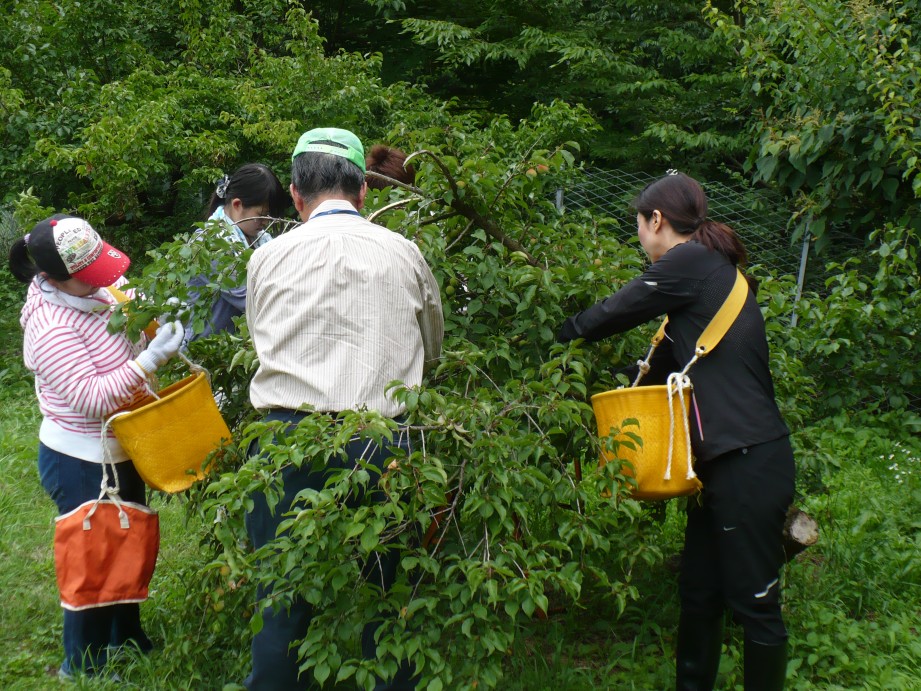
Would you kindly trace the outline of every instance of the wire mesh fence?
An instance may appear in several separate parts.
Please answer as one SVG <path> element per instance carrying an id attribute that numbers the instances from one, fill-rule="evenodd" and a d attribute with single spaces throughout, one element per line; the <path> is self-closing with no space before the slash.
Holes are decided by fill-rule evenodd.
<path id="1" fill-rule="evenodd" d="M 761 264 L 775 272 L 797 275 L 801 264 L 802 243 L 794 243 L 790 226 L 791 211 L 778 197 L 766 191 L 715 183 L 704 183 L 704 187 L 709 201 L 708 217 L 728 224 L 738 233 L 748 249 L 751 263 Z M 588 169 L 583 180 L 573 187 L 557 192 L 557 205 L 562 208 L 595 210 L 618 220 L 624 240 L 634 237 L 636 232 L 635 212 L 630 211 L 630 202 L 648 184 L 659 176 L 615 170 Z"/>
<path id="2" fill-rule="evenodd" d="M 789 203 L 778 194 L 766 189 L 704 181 L 703 185 L 709 201 L 708 217 L 731 226 L 740 236 L 748 250 L 750 263 L 761 265 L 775 273 L 801 277 L 806 287 L 820 290 L 827 276 L 826 263 L 863 252 L 864 240 L 840 230 L 830 229 L 825 232 L 830 239 L 824 253 L 817 256 L 813 244 L 794 237 L 792 221 L 794 212 Z M 566 189 L 557 191 L 556 200 L 558 208 L 590 209 L 618 219 L 624 241 L 636 236 L 635 213 L 630 210 L 630 202 L 649 183 L 659 176 L 615 170 L 588 169 L 580 183 Z"/>
<path id="3" fill-rule="evenodd" d="M 831 239 L 822 255 L 816 255 L 814 243 L 795 238 L 791 221 L 794 211 L 784 199 L 768 190 L 705 181 L 703 185 L 709 201 L 708 217 L 731 226 L 740 236 L 748 251 L 750 264 L 761 265 L 774 274 L 796 276 L 796 299 L 804 289 L 815 291 L 821 295 L 830 276 L 827 266 L 831 260 L 840 261 L 849 256 L 860 256 L 864 250 L 864 240 L 839 230 L 828 230 Z M 636 217 L 629 204 L 643 188 L 659 176 L 615 170 L 589 169 L 578 183 L 565 189 L 556 190 L 556 203 L 559 209 L 586 209 L 617 219 L 622 240 L 629 240 L 636 237 Z M 914 410 L 921 410 L 921 395 L 916 386 L 904 386 L 904 392 Z M 848 379 L 849 372 L 834 372 L 835 377 Z M 789 326 L 796 328 L 795 316 Z"/>

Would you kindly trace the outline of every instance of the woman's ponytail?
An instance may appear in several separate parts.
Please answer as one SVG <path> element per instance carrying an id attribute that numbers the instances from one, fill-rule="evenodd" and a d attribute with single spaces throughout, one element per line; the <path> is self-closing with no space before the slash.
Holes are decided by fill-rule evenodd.
<path id="1" fill-rule="evenodd" d="M 747 252 L 741 240 L 732 228 L 726 224 L 708 219 L 703 219 L 692 233 L 690 237 L 709 249 L 717 251 L 726 256 L 733 265 L 744 266 L 747 260 Z"/>
<path id="2" fill-rule="evenodd" d="M 19 238 L 12 245 L 9 251 L 8 260 L 8 265 L 11 272 L 18 281 L 25 283 L 31 282 L 35 276 L 39 273 L 40 269 L 34 262 L 28 250 L 26 238 Z"/>

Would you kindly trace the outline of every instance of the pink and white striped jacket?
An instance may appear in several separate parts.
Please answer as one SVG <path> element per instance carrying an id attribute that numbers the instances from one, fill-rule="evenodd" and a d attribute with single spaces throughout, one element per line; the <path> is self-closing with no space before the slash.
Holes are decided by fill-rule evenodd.
<path id="1" fill-rule="evenodd" d="M 26 367 L 34 372 L 37 398 L 44 418 L 39 435 L 40 440 L 49 448 L 86 461 L 101 463 L 105 459 L 101 433 L 104 419 L 116 411 L 141 399 L 147 391 L 146 377 L 133 360 L 140 350 L 121 333 L 110 333 L 106 327 L 117 301 L 103 288 L 90 298 L 74 297 L 59 291 L 46 282 L 35 281 L 30 285 L 20 319 L 24 334 L 24 359 Z M 127 457 L 109 430 L 106 444 L 112 462 L 124 461 Z M 123 285 L 126 281 L 122 277 L 115 285 Z"/>

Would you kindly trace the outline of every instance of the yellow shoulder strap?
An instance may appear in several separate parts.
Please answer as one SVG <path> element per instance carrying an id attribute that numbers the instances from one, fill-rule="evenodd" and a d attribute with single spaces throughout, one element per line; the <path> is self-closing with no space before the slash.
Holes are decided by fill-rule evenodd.
<path id="1" fill-rule="evenodd" d="M 699 357 L 703 357 L 713 350 L 726 333 L 741 311 L 748 294 L 748 284 L 741 272 L 737 268 L 734 286 L 718 311 L 697 340 L 695 353 Z M 658 346 L 664 337 L 668 319 L 666 316 L 651 341 L 653 347 Z"/>
<path id="2" fill-rule="evenodd" d="M 696 353 L 698 357 L 703 357 L 713 350 L 729 329 L 741 311 L 748 294 L 748 284 L 741 272 L 737 269 L 735 282 L 733 288 L 716 314 L 701 334 L 696 343 Z"/>
<path id="3" fill-rule="evenodd" d="M 106 289 L 116 300 L 119 304 L 128 302 L 130 299 L 124 292 L 114 286 L 108 286 Z"/>
<path id="4" fill-rule="evenodd" d="M 665 317 L 659 327 L 657 331 L 651 340 L 652 347 L 658 346 L 664 338 L 665 332 L 666 327 L 668 322 L 668 317 Z"/>

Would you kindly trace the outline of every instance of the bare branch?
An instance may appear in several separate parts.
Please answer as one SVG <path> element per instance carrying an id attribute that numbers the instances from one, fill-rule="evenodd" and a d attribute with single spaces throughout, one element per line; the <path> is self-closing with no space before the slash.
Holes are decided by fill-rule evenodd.
<path id="1" fill-rule="evenodd" d="M 366 177 L 372 177 L 383 181 L 394 187 L 398 187 L 409 190 L 418 195 L 423 194 L 423 190 L 417 187 L 374 171 L 369 170 L 365 172 Z"/>
<path id="2" fill-rule="evenodd" d="M 496 223 L 476 210 L 473 206 L 459 198 L 457 182 L 445 163 L 434 153 L 428 150 L 420 150 L 407 157 L 405 164 L 416 156 L 425 154 L 431 157 L 442 172 L 453 194 L 449 206 L 467 218 L 504 246 L 511 251 L 518 251 L 523 253 L 531 265 L 538 265 L 537 261 L 524 247 L 521 243 L 505 234 Z"/>
<path id="3" fill-rule="evenodd" d="M 410 197 L 404 199 L 398 200 L 387 205 L 377 210 L 368 217 L 368 221 L 374 222 L 379 216 L 388 211 L 410 203 L 414 201 L 419 201 L 420 197 Z"/>

